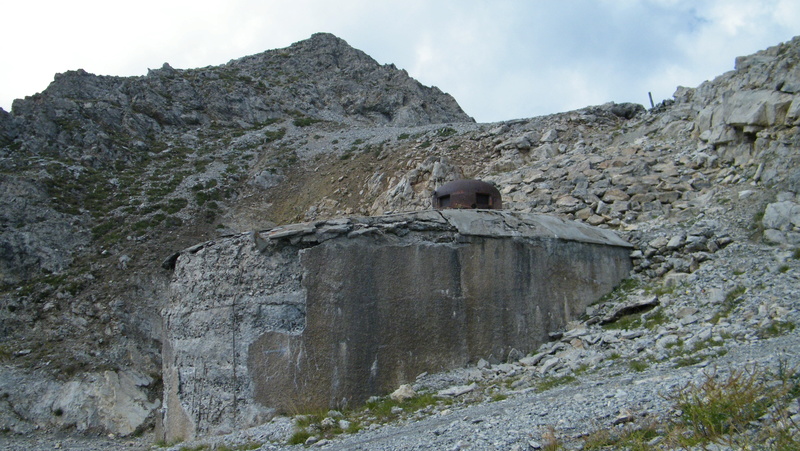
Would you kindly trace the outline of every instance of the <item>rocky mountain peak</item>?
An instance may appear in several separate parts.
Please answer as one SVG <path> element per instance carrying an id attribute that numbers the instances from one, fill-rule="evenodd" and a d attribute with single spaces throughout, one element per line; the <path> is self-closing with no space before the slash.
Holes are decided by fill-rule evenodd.
<path id="1" fill-rule="evenodd" d="M 345 41 L 330 34 L 320 33 L 284 49 L 272 50 L 235 60 L 223 65 L 194 69 L 175 69 L 167 63 L 143 77 L 96 76 L 81 69 L 56 75 L 53 81 L 43 93 L 14 101 L 11 113 L 15 123 L 28 136 L 20 146 L 34 153 L 55 151 L 62 154 L 69 148 L 99 149 L 99 159 L 114 160 L 127 158 L 112 149 L 123 145 L 120 140 L 138 142 L 138 147 L 150 149 L 161 133 L 201 126 L 245 128 L 289 118 L 317 121 L 321 120 L 347 125 L 377 125 L 410 126 L 454 122 L 472 122 L 452 97 L 435 88 L 425 87 L 392 65 L 380 65 L 364 53 L 349 46 Z"/>

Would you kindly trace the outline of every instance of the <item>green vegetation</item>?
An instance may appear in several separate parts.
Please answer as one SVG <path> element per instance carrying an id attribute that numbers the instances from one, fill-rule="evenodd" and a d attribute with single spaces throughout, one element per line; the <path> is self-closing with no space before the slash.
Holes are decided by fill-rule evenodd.
<path id="1" fill-rule="evenodd" d="M 747 289 L 743 286 L 737 286 L 726 294 L 719 311 L 713 317 L 710 322 L 713 324 L 717 324 L 722 318 L 726 318 L 742 301 L 742 296 L 746 293 Z"/>
<path id="2" fill-rule="evenodd" d="M 775 337 L 787 334 L 795 330 L 796 326 L 793 322 L 789 321 L 771 321 L 770 324 L 762 328 L 758 332 L 758 336 L 763 339 Z"/>
<path id="3" fill-rule="evenodd" d="M 184 208 L 188 205 L 188 200 L 184 198 L 173 198 L 168 201 L 167 206 L 161 206 L 162 210 L 169 214 L 174 214 L 178 212 Z"/>
<path id="4" fill-rule="evenodd" d="M 611 428 L 601 429 L 590 434 L 584 439 L 583 450 L 590 451 L 617 449 L 623 449 L 633 451 L 648 451 L 654 448 L 649 442 L 660 435 L 656 424 L 648 424 L 643 427 L 635 426 L 628 426 L 619 431 Z"/>
<path id="5" fill-rule="evenodd" d="M 574 382 L 578 379 L 572 375 L 566 375 L 564 376 L 551 376 L 545 378 L 537 384 L 536 389 L 539 393 L 540 392 L 546 391 L 559 386 L 569 384 Z"/>
<path id="6" fill-rule="evenodd" d="M 286 130 L 285 128 L 281 128 L 275 131 L 265 131 L 264 133 L 266 140 L 267 144 L 269 142 L 276 141 L 281 139 L 285 136 Z"/>
<path id="7" fill-rule="evenodd" d="M 393 421 L 408 413 L 417 412 L 433 405 L 450 405 L 453 400 L 437 398 L 433 393 L 425 393 L 403 401 L 395 401 L 387 397 L 373 399 L 367 402 L 363 408 L 354 410 L 348 410 L 341 412 L 341 417 L 336 419 L 328 417 L 328 413 L 314 413 L 295 416 L 295 422 L 296 430 L 287 443 L 291 444 L 303 444 L 309 437 L 328 438 L 345 433 L 350 434 L 358 432 L 364 422 L 377 423 L 385 423 Z"/>
<path id="8" fill-rule="evenodd" d="M 295 445 L 304 444 L 307 439 L 311 437 L 311 433 L 305 429 L 301 429 L 296 431 L 295 431 L 289 439 L 287 443 L 290 445 Z"/>
<path id="9" fill-rule="evenodd" d="M 457 132 L 456 130 L 450 127 L 447 127 L 439 129 L 436 132 L 436 136 L 441 137 L 449 137 L 454 135 L 458 133 Z"/>
<path id="10" fill-rule="evenodd" d="M 630 278 L 622 280 L 611 292 L 604 295 L 591 305 L 603 304 L 601 303 L 623 301 L 635 290 L 640 287 L 641 283 L 638 279 Z"/>
<path id="11" fill-rule="evenodd" d="M 636 359 L 638 360 L 633 360 L 629 361 L 629 367 L 633 370 L 637 372 L 641 372 L 645 370 L 649 367 L 649 363 L 646 361 L 640 360 Z"/>
<path id="12" fill-rule="evenodd" d="M 800 425 L 792 419 L 792 413 L 800 392 L 800 378 L 794 368 L 789 370 L 783 361 L 775 371 L 760 366 L 733 370 L 724 378 L 711 372 L 700 384 L 688 384 L 665 398 L 672 403 L 677 416 L 650 420 L 643 424 L 631 424 L 623 428 L 603 428 L 588 434 L 583 440 L 582 450 L 624 449 L 629 450 L 653 450 L 654 442 L 664 449 L 707 449 L 712 445 L 733 449 L 787 450 L 800 449 Z"/>
<path id="13" fill-rule="evenodd" d="M 635 314 L 626 315 L 615 321 L 610 323 L 604 324 L 602 327 L 607 330 L 628 330 L 637 327 L 641 325 L 641 313 Z"/>
<path id="14" fill-rule="evenodd" d="M 306 127 L 312 125 L 316 123 L 321 122 L 321 120 L 308 117 L 300 117 L 293 120 L 293 125 L 297 126 L 298 127 Z"/>
<path id="15" fill-rule="evenodd" d="M 762 368 L 732 370 L 728 377 L 720 379 L 711 374 L 699 385 L 688 385 L 669 398 L 681 413 L 677 422 L 671 426 L 681 432 L 673 437 L 680 446 L 695 446 L 712 443 L 743 449 L 748 445 L 767 445 L 768 449 L 796 449 L 800 444 L 794 436 L 800 431 L 800 425 L 779 420 L 789 418 L 788 407 L 800 394 L 800 381 L 795 371 L 779 370 L 778 374 Z M 772 417 L 757 433 L 762 436 L 754 439 L 746 433 L 752 424 L 770 413 Z"/>

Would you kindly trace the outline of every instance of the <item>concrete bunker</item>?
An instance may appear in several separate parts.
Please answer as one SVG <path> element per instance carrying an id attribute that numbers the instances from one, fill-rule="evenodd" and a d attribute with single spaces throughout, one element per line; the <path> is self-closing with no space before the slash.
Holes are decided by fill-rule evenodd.
<path id="1" fill-rule="evenodd" d="M 384 395 L 424 373 L 461 367 L 481 359 L 504 361 L 513 349 L 526 355 L 548 339 L 548 335 L 584 312 L 587 305 L 612 289 L 631 269 L 629 245 L 612 232 L 548 216 L 491 210 L 443 210 L 372 217 L 355 217 L 286 226 L 214 240 L 183 251 L 177 259 L 168 306 L 162 311 L 165 329 L 163 361 L 164 394 L 163 437 L 168 440 L 218 433 L 259 424 L 277 412 L 294 413 L 362 404 L 370 395 Z"/>

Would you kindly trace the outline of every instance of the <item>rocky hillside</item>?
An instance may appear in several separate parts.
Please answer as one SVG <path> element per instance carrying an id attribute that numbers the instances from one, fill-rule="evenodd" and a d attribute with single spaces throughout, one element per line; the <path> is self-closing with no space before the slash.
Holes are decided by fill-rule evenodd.
<path id="1" fill-rule="evenodd" d="M 499 186 L 507 209 L 552 214 L 616 230 L 636 245 L 634 279 L 656 286 L 696 282 L 698 270 L 715 267 L 723 251 L 726 259 L 800 246 L 800 133 L 800 38 L 736 60 L 736 69 L 696 88 L 679 88 L 673 98 L 648 111 L 636 104 L 608 104 L 542 117 L 476 125 L 448 94 L 423 86 L 392 66 L 382 66 L 332 35 L 319 34 L 290 47 L 236 60 L 222 66 L 182 70 L 165 66 L 141 78 L 101 77 L 79 71 L 60 74 L 43 93 L 15 102 L 10 114 L 0 110 L 0 278 L 3 284 L 0 317 L 0 428 L 21 433 L 37 427 L 129 434 L 149 428 L 160 403 L 161 310 L 170 273 L 170 256 L 180 249 L 224 234 L 354 214 L 370 215 L 430 208 L 430 193 L 442 182 L 462 177 L 482 178 Z M 709 305 L 691 305 L 698 317 L 714 314 Z M 786 274 L 796 274 L 797 264 L 789 257 Z M 787 304 L 784 319 L 797 322 Z"/>
<path id="2" fill-rule="evenodd" d="M 135 369 L 133 391 L 145 387 L 148 406 L 159 398 L 160 310 L 169 274 L 159 264 L 174 251 L 240 226 L 233 209 L 255 193 L 267 192 L 293 171 L 310 163 L 301 160 L 295 148 L 316 136 L 356 127 L 415 126 L 445 122 L 472 122 L 451 97 L 434 88 L 424 87 L 393 66 L 384 66 L 330 34 L 319 34 L 289 47 L 239 59 L 222 66 L 178 71 L 167 64 L 143 77 L 96 76 L 80 70 L 57 75 L 45 92 L 15 102 L 11 113 L 0 111 L 0 280 L 3 300 L 0 354 L 14 376 L 3 376 L 4 385 L 35 372 L 35 380 L 54 382 L 47 390 L 58 391 L 63 384 L 78 379 L 88 393 L 107 390 L 106 377 L 81 379 L 86 374 L 114 374 L 124 368 Z M 48 423 L 54 419 L 49 407 L 24 407 L 21 419 Z M 256 205 L 255 222 L 262 224 L 287 221 L 264 205 Z M 116 429 L 113 424 L 90 424 L 79 427 Z"/>

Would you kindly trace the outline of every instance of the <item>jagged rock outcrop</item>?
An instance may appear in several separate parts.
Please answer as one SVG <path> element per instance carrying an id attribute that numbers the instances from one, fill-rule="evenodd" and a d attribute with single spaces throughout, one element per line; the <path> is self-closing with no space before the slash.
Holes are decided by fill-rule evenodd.
<path id="1" fill-rule="evenodd" d="M 260 424 L 276 412 L 308 411 L 362 404 L 369 396 L 384 395 L 401 384 L 412 382 L 419 374 L 457 368 L 482 359 L 497 363 L 532 351 L 553 332 L 583 313 L 586 306 L 611 290 L 631 269 L 629 245 L 612 232 L 545 216 L 497 211 L 444 210 L 373 217 L 355 217 L 299 224 L 217 240 L 192 247 L 178 256 L 169 305 L 165 308 L 164 399 L 166 440 L 188 438 Z"/>
<path id="2" fill-rule="evenodd" d="M 392 65 L 382 66 L 364 53 L 351 47 L 344 41 L 330 34 L 320 33 L 288 47 L 234 60 L 222 66 L 180 70 L 166 64 L 142 77 L 97 76 L 80 70 L 57 74 L 52 84 L 40 94 L 14 101 L 12 111 L 16 131 L 25 138 L 19 142 L 22 150 L 37 154 L 57 154 L 96 165 L 141 160 L 142 153 L 158 147 L 159 135 L 199 127 L 255 126 L 291 116 L 302 123 L 324 120 L 349 125 L 414 126 L 437 123 L 474 121 L 461 110 L 452 97 L 435 88 L 425 87 Z"/>

